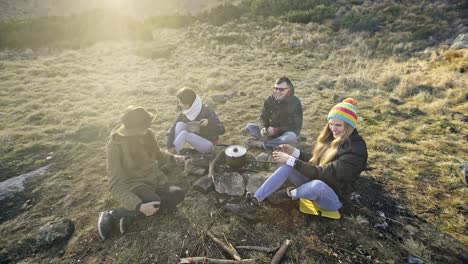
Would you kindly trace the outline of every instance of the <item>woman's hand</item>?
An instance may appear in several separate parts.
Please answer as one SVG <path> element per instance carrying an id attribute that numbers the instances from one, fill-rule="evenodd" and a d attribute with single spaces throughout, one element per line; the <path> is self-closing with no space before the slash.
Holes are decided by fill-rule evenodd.
<path id="1" fill-rule="evenodd" d="M 201 119 L 200 122 L 200 126 L 202 127 L 206 127 L 208 124 L 208 119 Z"/>
<path id="2" fill-rule="evenodd" d="M 150 202 L 141 204 L 140 208 L 140 212 L 141 212 L 147 216 L 150 216 L 156 213 L 159 209 L 160 203 L 159 201 L 154 201 L 156 202 Z"/>
<path id="3" fill-rule="evenodd" d="M 275 151 L 272 153 L 273 159 L 273 160 L 275 163 L 282 164 L 286 163 L 290 156 L 290 155 L 284 152 L 279 151 Z"/>

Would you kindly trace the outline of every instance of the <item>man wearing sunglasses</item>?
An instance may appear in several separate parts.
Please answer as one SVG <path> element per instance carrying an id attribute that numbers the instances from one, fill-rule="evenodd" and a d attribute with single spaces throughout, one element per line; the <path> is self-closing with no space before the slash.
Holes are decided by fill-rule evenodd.
<path id="1" fill-rule="evenodd" d="M 249 138 L 246 143 L 250 146 L 260 148 L 273 148 L 278 145 L 285 144 L 295 145 L 301 129 L 302 130 L 303 114 L 301 101 L 294 94 L 294 87 L 288 77 L 281 77 L 275 81 L 272 94 L 265 100 L 260 119 L 260 126 L 252 123 L 247 124 L 246 131 L 254 138 Z"/>

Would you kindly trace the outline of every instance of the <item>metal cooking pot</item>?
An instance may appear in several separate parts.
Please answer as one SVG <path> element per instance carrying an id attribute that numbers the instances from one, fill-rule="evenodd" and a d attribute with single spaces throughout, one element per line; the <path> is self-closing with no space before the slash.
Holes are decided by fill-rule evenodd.
<path id="1" fill-rule="evenodd" d="M 230 167 L 234 169 L 238 169 L 244 166 L 247 162 L 246 154 L 248 150 L 244 147 L 240 145 L 231 145 L 226 148 L 224 152 L 225 152 L 225 156 L 226 164 Z"/>

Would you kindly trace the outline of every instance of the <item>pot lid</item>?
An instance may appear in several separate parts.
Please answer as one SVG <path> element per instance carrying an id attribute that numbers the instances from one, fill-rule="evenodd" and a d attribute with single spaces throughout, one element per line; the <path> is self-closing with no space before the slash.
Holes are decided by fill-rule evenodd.
<path id="1" fill-rule="evenodd" d="M 244 147 L 240 145 L 231 145 L 225 149 L 225 155 L 229 157 L 241 157 L 245 155 L 247 151 L 248 150 Z"/>

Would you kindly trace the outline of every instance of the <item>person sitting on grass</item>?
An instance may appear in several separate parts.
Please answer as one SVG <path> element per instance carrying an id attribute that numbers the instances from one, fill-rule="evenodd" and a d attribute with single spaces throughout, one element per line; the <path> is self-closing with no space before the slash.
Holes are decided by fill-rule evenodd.
<path id="1" fill-rule="evenodd" d="M 185 192 L 178 186 L 167 184 L 161 186 L 160 181 L 163 175 L 159 166 L 169 162 L 174 163 L 185 158 L 184 156 L 175 155 L 161 151 L 150 127 L 155 120 L 154 116 L 141 107 L 129 106 L 121 118 L 122 124 L 112 130 L 107 147 L 107 170 L 110 183 L 110 189 L 113 199 L 119 203 L 122 207 L 115 209 L 101 212 L 98 221 L 98 230 L 100 237 L 104 240 L 111 236 L 118 225 L 121 235 L 127 231 L 128 225 L 138 218 L 154 215 L 159 209 L 174 210 L 178 204 L 184 200 Z"/>
<path id="2" fill-rule="evenodd" d="M 204 105 L 200 97 L 195 93 L 193 89 L 187 88 L 182 88 L 176 93 L 177 101 L 177 106 L 180 111 L 173 124 L 167 133 L 167 149 L 173 153 L 179 153 L 186 142 L 201 153 L 211 152 L 215 144 L 217 143 L 219 136 L 225 133 L 225 129 L 215 112 L 211 107 Z M 199 131 L 190 131 L 188 125 L 194 121 L 199 122 Z"/>
<path id="3" fill-rule="evenodd" d="M 251 123 L 247 124 L 245 131 L 255 138 L 247 139 L 247 145 L 259 148 L 273 148 L 281 144 L 290 144 L 295 145 L 300 132 L 302 128 L 303 118 L 303 113 L 301 101 L 295 94 L 294 86 L 288 77 L 281 77 L 275 81 L 272 94 L 264 102 L 260 120 L 261 126 Z"/>
<path id="4" fill-rule="evenodd" d="M 288 144 L 279 145 L 280 150 L 273 151 L 273 161 L 281 165 L 262 185 L 254 194 L 247 193 L 245 200 L 238 204 L 225 204 L 225 210 L 250 219 L 255 219 L 258 205 L 282 186 L 288 179 L 295 187 L 286 188 L 286 193 L 292 200 L 301 199 L 301 212 L 302 210 L 302 201 L 315 207 L 314 210 L 322 212 L 331 211 L 332 218 L 339 218 L 338 210 L 343 206 L 339 196 L 343 197 L 346 194 L 350 193 L 352 186 L 362 171 L 366 168 L 368 155 L 366 143 L 355 128 L 358 117 L 356 100 L 349 98 L 334 106 L 328 114 L 328 122 L 318 137 L 314 148 L 313 155 L 303 152 Z"/>

